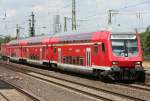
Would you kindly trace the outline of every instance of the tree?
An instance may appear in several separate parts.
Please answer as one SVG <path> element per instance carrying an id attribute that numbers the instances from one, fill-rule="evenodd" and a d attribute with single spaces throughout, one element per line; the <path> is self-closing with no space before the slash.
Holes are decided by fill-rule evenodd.
<path id="1" fill-rule="evenodd" d="M 140 33 L 141 44 L 143 52 L 143 55 L 146 56 L 150 56 L 150 26 L 148 26 L 145 31 L 146 32 Z"/>
<path id="2" fill-rule="evenodd" d="M 6 38 L 5 36 L 4 43 L 8 43 L 11 39 L 10 35 L 9 37 L 8 35 Z"/>
<path id="3" fill-rule="evenodd" d="M 145 43 L 145 47 L 146 51 L 145 50 L 146 54 L 146 55 L 150 55 L 150 25 L 146 30 L 145 38 L 145 42 L 143 43 Z"/>

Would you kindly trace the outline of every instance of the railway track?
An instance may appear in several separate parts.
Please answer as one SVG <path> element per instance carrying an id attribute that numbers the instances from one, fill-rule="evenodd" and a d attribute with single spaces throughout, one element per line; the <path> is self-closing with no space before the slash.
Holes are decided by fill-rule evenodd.
<path id="1" fill-rule="evenodd" d="M 6 101 L 10 101 L 9 100 L 6 96 L 1 93 L 0 92 L 0 97 L 1 95 L 4 99 L 2 100 Z"/>
<path id="2" fill-rule="evenodd" d="M 142 87 L 140 88 L 143 88 L 148 91 L 150 92 L 150 84 L 142 83 L 143 84 L 139 84 L 137 85 Z"/>
<path id="3" fill-rule="evenodd" d="M 118 93 L 111 91 L 106 90 L 101 88 L 96 87 L 87 85 L 88 84 L 79 83 L 74 81 L 63 79 L 65 78 L 61 78 L 50 75 L 42 74 L 44 73 L 34 72 L 29 70 L 17 68 L 16 66 L 8 64 L 4 64 L 2 65 L 14 71 L 23 73 L 24 74 L 38 79 L 44 81 L 60 86 L 74 91 L 85 95 L 90 97 L 102 100 L 115 101 L 119 100 L 124 101 L 122 100 L 127 100 L 142 101 L 143 99 L 138 98 L 130 96 L 123 94 Z M 11 68 L 11 67 L 15 67 L 16 68 Z"/>
<path id="4" fill-rule="evenodd" d="M 12 87 L 14 88 L 12 89 L 14 89 L 20 93 L 21 95 L 26 97 L 30 99 L 30 101 L 42 101 L 40 99 L 36 97 L 32 94 L 26 91 L 18 86 L 17 86 L 10 82 L 2 79 L 0 79 L 0 80 L 9 85 Z M 4 94 L 0 93 L 1 96 L 7 101 L 12 101 L 12 99 L 7 98 Z"/>
<path id="5" fill-rule="evenodd" d="M 118 85 L 123 86 L 125 87 L 134 89 L 143 91 L 150 92 L 150 85 L 148 84 L 142 84 L 144 83 L 140 84 L 139 83 L 135 84 L 127 84 L 121 83 L 117 83 Z"/>
<path id="6" fill-rule="evenodd" d="M 150 73 L 146 73 L 147 76 L 150 76 Z"/>

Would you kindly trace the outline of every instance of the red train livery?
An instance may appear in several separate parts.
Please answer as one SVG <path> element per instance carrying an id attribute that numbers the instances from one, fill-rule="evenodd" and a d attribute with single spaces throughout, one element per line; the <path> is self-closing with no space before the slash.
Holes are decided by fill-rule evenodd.
<path id="1" fill-rule="evenodd" d="M 113 32 L 105 30 L 101 30 L 103 31 L 98 31 L 89 33 L 67 34 L 40 36 L 17 40 L 10 41 L 9 43 L 5 44 L 2 45 L 2 55 L 3 57 L 14 61 L 18 61 L 26 63 L 26 62 L 31 63 L 37 64 L 46 65 L 52 68 L 55 68 L 63 70 L 76 72 L 79 73 L 92 74 L 99 77 L 103 78 L 108 77 L 114 80 L 132 80 L 145 81 L 145 74 L 144 70 L 142 66 L 142 53 L 140 44 L 140 40 L 136 32 L 135 33 L 131 32 Z"/>

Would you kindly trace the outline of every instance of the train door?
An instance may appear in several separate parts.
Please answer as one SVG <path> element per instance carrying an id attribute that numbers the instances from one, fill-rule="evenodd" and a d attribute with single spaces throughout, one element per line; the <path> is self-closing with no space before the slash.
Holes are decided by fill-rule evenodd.
<path id="1" fill-rule="evenodd" d="M 46 60 L 46 47 L 42 47 L 42 59 L 45 60 Z"/>
<path id="2" fill-rule="evenodd" d="M 23 58 L 27 58 L 27 48 L 26 47 L 22 47 L 22 54 Z"/>
<path id="3" fill-rule="evenodd" d="M 27 56 L 28 60 L 30 57 L 29 52 L 29 48 L 27 46 Z"/>
<path id="4" fill-rule="evenodd" d="M 7 55 L 11 57 L 11 48 L 9 48 L 9 55 Z"/>
<path id="5" fill-rule="evenodd" d="M 91 66 L 91 48 L 86 48 L 86 66 Z"/>
<path id="6" fill-rule="evenodd" d="M 40 60 L 42 60 L 42 55 L 43 51 L 42 53 L 42 48 L 40 48 Z"/>
<path id="7" fill-rule="evenodd" d="M 107 59 L 106 54 L 106 48 L 104 47 L 106 47 L 105 43 L 103 43 L 101 44 L 100 57 L 99 55 L 100 59 L 99 62 L 100 64 L 98 65 L 105 66 L 106 66 L 106 60 L 107 62 L 106 57 Z"/>
<path id="8" fill-rule="evenodd" d="M 61 63 L 61 48 L 58 48 L 58 63 Z"/>

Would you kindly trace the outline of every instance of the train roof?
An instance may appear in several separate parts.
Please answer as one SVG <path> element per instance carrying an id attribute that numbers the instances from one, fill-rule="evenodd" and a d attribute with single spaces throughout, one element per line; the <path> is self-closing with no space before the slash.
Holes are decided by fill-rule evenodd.
<path id="1" fill-rule="evenodd" d="M 10 45 L 26 45 L 30 43 L 31 44 L 42 42 L 40 41 L 50 36 L 37 36 L 35 37 L 31 37 L 23 39 L 13 40 L 8 43 Z"/>
<path id="2" fill-rule="evenodd" d="M 45 43 L 53 43 L 66 41 L 70 41 L 75 40 L 73 41 L 82 40 L 92 40 L 93 38 L 93 34 L 97 32 L 92 32 L 90 33 L 82 33 L 78 34 L 74 33 L 68 34 L 65 33 L 61 34 L 53 34 L 49 35 L 41 36 L 32 37 L 19 40 L 13 40 L 8 43 L 10 45 L 24 45 L 31 44 L 35 44 L 42 43 L 40 44 Z"/>
<path id="3" fill-rule="evenodd" d="M 101 32 L 109 32 L 111 31 L 103 30 L 101 31 L 97 31 L 88 33 L 84 32 L 78 33 L 80 32 L 70 32 L 70 34 L 66 33 L 61 33 L 61 34 L 59 33 L 47 35 L 41 36 L 31 37 L 23 39 L 17 40 L 13 40 L 8 43 L 10 45 L 20 45 L 35 44 L 43 44 L 54 43 L 68 41 L 78 41 L 87 40 L 85 41 L 97 40 L 99 39 L 101 34 L 103 33 Z M 132 32 L 111 32 L 111 34 L 135 34 Z"/>

